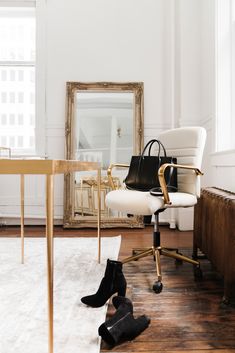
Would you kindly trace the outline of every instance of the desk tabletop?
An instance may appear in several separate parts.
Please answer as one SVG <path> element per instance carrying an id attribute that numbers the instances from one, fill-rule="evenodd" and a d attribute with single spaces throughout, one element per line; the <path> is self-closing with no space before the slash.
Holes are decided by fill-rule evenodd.
<path id="1" fill-rule="evenodd" d="M 75 171 L 96 170 L 100 169 L 100 163 L 96 162 L 83 161 L 73 160 L 61 160 L 39 159 L 0 159 L 0 174 L 44 174 L 48 175 L 59 174 L 63 174 Z"/>

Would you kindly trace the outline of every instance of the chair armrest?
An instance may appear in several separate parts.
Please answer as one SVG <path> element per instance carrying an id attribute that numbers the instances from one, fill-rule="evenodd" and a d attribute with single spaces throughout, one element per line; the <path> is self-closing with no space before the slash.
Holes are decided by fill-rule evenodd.
<path id="1" fill-rule="evenodd" d="M 107 174 L 110 185 L 113 190 L 115 190 L 116 189 L 113 181 L 112 173 L 112 169 L 115 168 L 129 168 L 129 165 L 125 164 L 111 164 L 108 168 L 107 170 Z"/>
<path id="2" fill-rule="evenodd" d="M 177 168 L 193 170 L 198 176 L 203 174 L 197 167 L 193 166 L 185 165 L 174 164 L 168 163 L 162 164 L 158 171 L 158 176 L 160 185 L 162 189 L 164 199 L 164 203 L 169 205 L 171 204 L 168 192 L 164 174 L 166 169 L 166 168 L 170 167 Z"/>

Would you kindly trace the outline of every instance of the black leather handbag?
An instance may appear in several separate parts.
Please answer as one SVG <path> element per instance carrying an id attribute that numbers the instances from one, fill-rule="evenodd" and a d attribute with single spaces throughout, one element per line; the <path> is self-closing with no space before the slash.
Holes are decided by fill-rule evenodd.
<path id="1" fill-rule="evenodd" d="M 152 194 L 157 196 L 161 194 L 161 189 L 158 178 L 158 170 L 162 164 L 169 163 L 177 163 L 177 158 L 166 156 L 166 151 L 164 146 L 159 140 L 153 139 L 148 142 L 144 148 L 142 154 L 138 156 L 132 156 L 128 174 L 124 181 L 125 184 L 128 189 L 143 191 L 151 191 L 151 195 Z M 170 192 L 177 191 L 177 168 L 167 168 L 165 171 L 165 177 L 169 193 Z M 154 143 L 158 143 L 158 152 L 156 156 L 151 155 L 151 149 Z M 161 148 L 163 151 L 163 156 L 160 156 Z"/>

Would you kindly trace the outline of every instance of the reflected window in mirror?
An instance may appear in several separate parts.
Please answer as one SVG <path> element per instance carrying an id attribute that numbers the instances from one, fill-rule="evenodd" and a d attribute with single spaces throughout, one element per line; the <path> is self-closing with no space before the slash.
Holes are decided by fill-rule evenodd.
<path id="1" fill-rule="evenodd" d="M 132 92 L 118 92 L 114 93 L 104 92 L 78 92 L 76 95 L 76 118 L 75 122 L 76 126 L 75 142 L 76 146 L 76 159 L 87 161 L 97 161 L 101 163 L 102 169 L 107 169 L 111 163 L 128 163 L 133 152 L 133 105 L 134 97 Z"/>

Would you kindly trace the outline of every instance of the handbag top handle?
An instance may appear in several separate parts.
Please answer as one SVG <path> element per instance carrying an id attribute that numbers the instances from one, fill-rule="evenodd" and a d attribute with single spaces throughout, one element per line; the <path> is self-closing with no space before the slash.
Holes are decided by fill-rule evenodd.
<path id="1" fill-rule="evenodd" d="M 160 157 L 160 151 L 162 147 L 164 154 L 165 158 L 166 156 L 166 151 L 164 145 L 161 143 L 162 142 L 156 139 L 153 139 L 149 141 L 145 146 L 141 155 L 142 157 L 143 158 L 146 151 L 147 151 L 147 147 L 149 146 L 148 152 L 148 156 L 150 156 L 151 152 L 151 149 L 154 143 L 157 143 L 158 145 L 158 157 Z"/>

